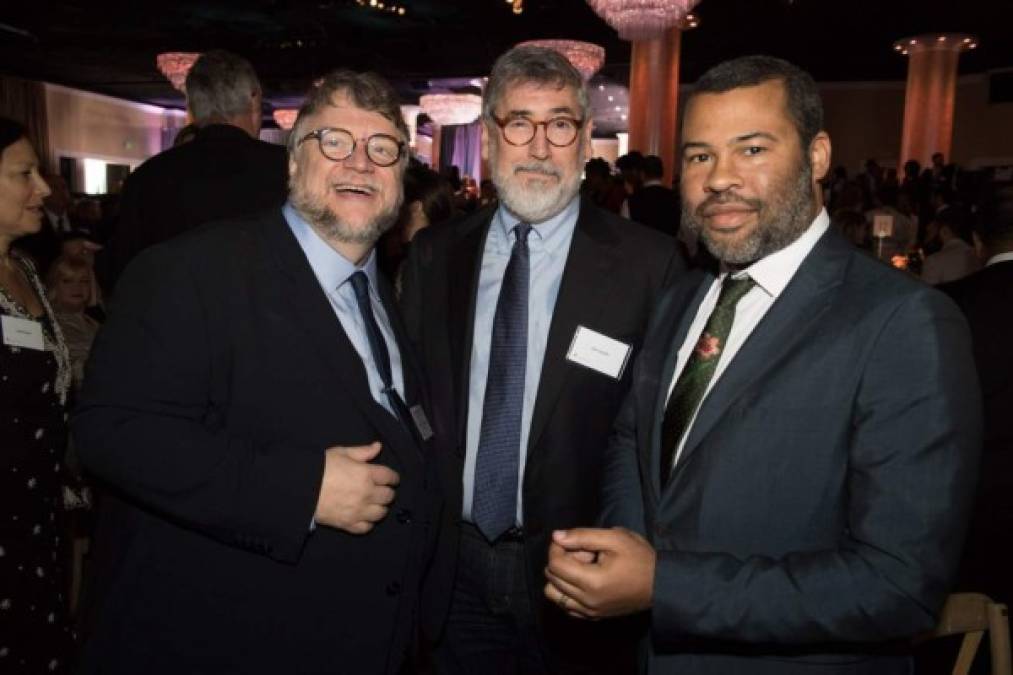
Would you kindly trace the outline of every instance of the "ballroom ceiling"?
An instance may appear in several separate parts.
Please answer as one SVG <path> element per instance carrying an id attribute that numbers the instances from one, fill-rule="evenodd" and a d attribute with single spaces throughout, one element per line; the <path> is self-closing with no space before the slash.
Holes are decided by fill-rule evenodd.
<path id="1" fill-rule="evenodd" d="M 395 81 L 406 102 L 412 102 L 436 80 L 485 76 L 497 55 L 518 41 L 541 38 L 572 38 L 594 42 L 606 48 L 606 66 L 592 84 L 618 85 L 614 95 L 622 95 L 628 74 L 631 47 L 591 11 L 585 0 L 524 0 L 524 12 L 516 16 L 504 0 L 392 0 L 405 9 L 404 14 L 380 11 L 354 0 L 181 0 L 159 3 L 92 0 L 34 1 L 5 1 L 0 8 L 0 72 L 159 105 L 183 108 L 183 100 L 155 68 L 155 54 L 166 51 L 200 51 L 221 46 L 250 58 L 262 79 L 268 104 L 283 107 L 299 97 L 319 74 L 337 66 L 376 70 Z M 1013 67 L 1013 0 L 705 0 L 696 8 L 702 25 L 683 36 L 682 79 L 692 81 L 711 64 L 736 55 L 763 52 L 787 58 L 810 70 L 819 81 L 904 79 L 906 62 L 890 48 L 896 38 L 931 31 L 970 32 L 980 37 L 980 48 L 961 57 L 961 73 L 974 73 Z"/>

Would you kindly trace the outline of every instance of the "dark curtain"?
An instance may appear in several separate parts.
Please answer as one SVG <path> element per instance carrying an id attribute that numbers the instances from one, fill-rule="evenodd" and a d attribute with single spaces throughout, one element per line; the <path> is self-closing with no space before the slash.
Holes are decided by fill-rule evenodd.
<path id="1" fill-rule="evenodd" d="M 53 171 L 57 168 L 49 166 L 50 150 L 45 91 L 42 83 L 0 75 L 0 114 L 22 123 L 27 129 L 28 136 L 46 170 Z"/>

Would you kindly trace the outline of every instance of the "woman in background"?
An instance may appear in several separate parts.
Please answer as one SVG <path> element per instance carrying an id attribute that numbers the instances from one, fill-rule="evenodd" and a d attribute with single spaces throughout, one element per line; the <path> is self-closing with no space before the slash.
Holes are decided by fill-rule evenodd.
<path id="1" fill-rule="evenodd" d="M 72 642 L 67 619 L 65 593 L 68 586 L 60 541 L 61 521 L 62 459 L 67 439 L 67 399 L 71 383 L 69 354 L 32 262 L 10 249 L 12 241 L 39 230 L 44 216 L 42 202 L 50 190 L 39 174 L 37 157 L 20 124 L 0 116 L 0 322 L 3 328 L 0 349 L 0 546 L 0 673 L 46 673 L 67 671 Z"/>

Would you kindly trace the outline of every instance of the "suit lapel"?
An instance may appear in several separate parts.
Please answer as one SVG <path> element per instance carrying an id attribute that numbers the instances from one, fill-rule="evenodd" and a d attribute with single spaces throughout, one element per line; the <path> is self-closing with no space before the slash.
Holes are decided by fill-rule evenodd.
<path id="1" fill-rule="evenodd" d="M 378 293 L 391 326 L 401 359 L 404 385 L 404 400 L 409 409 L 417 405 L 421 405 L 428 416 L 430 410 L 429 403 L 425 396 L 419 364 L 404 326 L 393 290 L 388 282 L 382 275 L 378 275 L 377 281 Z"/>
<path id="2" fill-rule="evenodd" d="M 646 392 L 643 400 L 653 400 L 653 405 L 641 407 L 638 422 L 638 447 L 645 449 L 639 453 L 642 464 L 642 475 L 651 477 L 651 485 L 655 498 L 661 494 L 660 476 L 661 426 L 667 402 L 668 392 L 678 361 L 678 354 L 700 305 L 716 277 L 709 273 L 695 272 L 669 296 L 667 306 L 656 311 L 667 313 L 671 318 L 667 323 L 667 336 L 657 343 L 668 348 L 662 355 L 660 372 L 654 392 Z"/>
<path id="3" fill-rule="evenodd" d="M 705 399 L 697 415 L 669 484 L 669 488 L 676 483 L 701 443 L 737 399 L 771 370 L 777 367 L 782 359 L 791 354 L 821 320 L 834 298 L 833 289 L 841 284 L 850 253 L 832 233 L 828 231 L 821 239 L 803 262 L 788 285 L 747 339 Z"/>
<path id="4" fill-rule="evenodd" d="M 455 445 L 462 458 L 465 450 L 468 408 L 470 369 L 475 316 L 475 306 L 484 246 L 495 209 L 490 209 L 485 213 L 462 222 L 460 235 L 451 247 L 448 262 L 448 325 L 450 357 L 454 387 L 458 441 Z"/>
<path id="5" fill-rule="evenodd" d="M 529 434 L 528 450 L 529 462 L 551 416 L 564 385 L 575 367 L 566 362 L 565 356 L 578 326 L 595 322 L 611 293 L 612 286 L 620 281 L 613 272 L 617 262 L 614 243 L 616 235 L 598 216 L 588 202 L 582 200 L 576 225 L 564 268 L 559 292 L 552 315 Z"/>
<path id="6" fill-rule="evenodd" d="M 411 436 L 394 417 L 372 398 L 364 365 L 334 313 L 333 309 L 297 241 L 279 210 L 277 215 L 263 222 L 263 230 L 269 256 L 274 254 L 277 270 L 279 300 L 289 306 L 294 324 L 306 334 L 309 343 L 323 363 L 331 369 L 335 377 L 344 384 L 343 388 L 366 419 L 376 428 L 387 447 L 392 446 L 404 462 L 418 457 L 420 450 Z M 385 300 L 386 311 L 391 312 L 392 304 Z M 403 331 L 398 340 L 404 344 Z"/>

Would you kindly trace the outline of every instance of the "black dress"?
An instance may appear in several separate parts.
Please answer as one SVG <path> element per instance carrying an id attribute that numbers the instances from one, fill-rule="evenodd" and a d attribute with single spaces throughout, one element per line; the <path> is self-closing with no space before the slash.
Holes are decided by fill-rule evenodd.
<path id="1" fill-rule="evenodd" d="M 68 583 L 61 539 L 62 529 L 61 495 L 63 474 L 62 462 L 67 440 L 67 394 L 70 381 L 69 360 L 64 342 L 31 263 L 16 257 L 46 309 L 42 318 L 32 316 L 0 287 L 0 314 L 39 321 L 43 329 L 45 350 L 9 346 L 6 340 L 0 341 L 0 673 L 38 673 L 65 672 L 72 652 L 66 598 Z"/>

